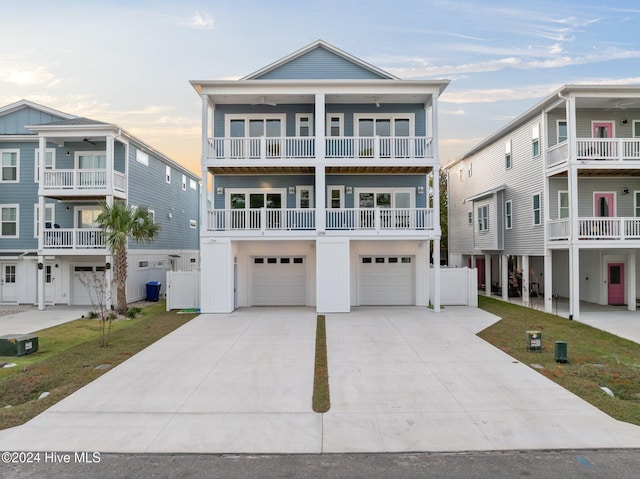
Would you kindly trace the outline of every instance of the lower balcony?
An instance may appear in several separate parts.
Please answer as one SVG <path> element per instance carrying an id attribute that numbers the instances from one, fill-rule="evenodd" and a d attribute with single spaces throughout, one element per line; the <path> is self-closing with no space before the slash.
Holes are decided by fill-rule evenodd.
<path id="1" fill-rule="evenodd" d="M 640 218 L 632 217 L 583 217 L 578 219 L 578 239 L 587 241 L 592 240 L 612 240 L 625 241 L 632 240 L 636 241 L 640 240 Z M 548 227 L 548 240 L 553 241 L 569 240 L 570 236 L 570 218 L 562 218 L 564 219 L 552 220 L 547 223 Z"/>
<path id="2" fill-rule="evenodd" d="M 43 249 L 66 250 L 93 250 L 100 249 L 104 250 L 106 248 L 104 234 L 101 229 L 89 228 L 54 228 L 44 230 L 43 241 Z"/>
<path id="3" fill-rule="evenodd" d="M 111 179 L 110 192 L 109 189 L 109 184 L 106 170 L 102 169 L 89 170 L 83 169 L 62 170 L 58 169 L 52 170 L 44 170 L 40 188 L 43 195 L 59 197 L 76 196 L 105 196 L 111 193 L 119 197 L 124 197 L 126 193 L 127 181 L 126 175 L 120 172 L 114 171 Z"/>
<path id="4" fill-rule="evenodd" d="M 415 232 L 422 232 L 435 229 L 436 223 L 434 216 L 434 210 L 430 208 L 344 208 L 326 210 L 326 233 L 347 234 L 351 232 L 359 232 L 367 234 L 393 233 L 400 234 Z M 256 208 L 254 209 L 231 209 L 209 210 L 207 227 L 209 231 L 244 232 L 264 235 L 273 232 L 289 234 L 297 234 L 316 231 L 315 209 L 284 209 Z"/>

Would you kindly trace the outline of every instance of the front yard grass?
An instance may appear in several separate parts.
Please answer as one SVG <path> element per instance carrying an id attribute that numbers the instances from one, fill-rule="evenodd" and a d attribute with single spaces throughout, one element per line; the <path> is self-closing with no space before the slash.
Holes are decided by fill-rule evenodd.
<path id="1" fill-rule="evenodd" d="M 19 357 L 0 357 L 0 363 L 17 363 L 15 368 L 0 368 L 0 430 L 22 424 L 101 375 L 110 369 L 95 369 L 97 365 L 108 364 L 114 367 L 198 315 L 194 314 L 178 315 L 176 311 L 165 312 L 163 301 L 143 308 L 141 315 L 134 319 L 113 321 L 109 347 L 99 347 L 99 320 L 82 319 L 37 332 L 39 343 L 39 352 Z M 49 396 L 38 400 L 42 392 L 50 392 Z"/>
<path id="2" fill-rule="evenodd" d="M 479 308 L 503 318 L 480 333 L 480 337 L 527 365 L 536 364 L 543 366 L 539 372 L 616 419 L 640 426 L 640 345 L 575 321 L 479 295 Z M 541 331 L 543 349 L 541 353 L 527 350 L 526 333 L 529 329 Z M 555 341 L 567 341 L 568 363 L 555 363 Z M 615 394 L 615 398 L 605 394 L 601 389 L 604 385 Z"/>

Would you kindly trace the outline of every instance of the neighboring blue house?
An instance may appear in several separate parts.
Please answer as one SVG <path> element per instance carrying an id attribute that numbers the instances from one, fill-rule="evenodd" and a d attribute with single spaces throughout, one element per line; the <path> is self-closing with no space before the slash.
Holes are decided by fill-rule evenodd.
<path id="1" fill-rule="evenodd" d="M 404 81 L 320 40 L 237 81 L 191 81 L 202 100 L 202 184 L 210 184 L 211 206 L 203 192 L 200 248 L 202 266 L 201 307 L 203 312 L 229 312 L 240 306 L 267 305 L 314 305 L 319 312 L 345 312 L 358 305 L 432 305 L 439 310 L 439 262 L 440 240 L 438 180 L 429 185 L 432 174 L 438 179 L 437 108 L 439 96 L 449 83 L 445 80 Z M 432 282 L 429 286 L 429 252 L 432 245 L 434 250 Z"/>
<path id="2" fill-rule="evenodd" d="M 47 304 L 91 305 L 90 290 L 84 285 L 104 276 L 110 284 L 112 261 L 96 221 L 102 201 L 126 200 L 132 206 L 146 204 L 161 227 L 157 241 L 148 245 L 130 242 L 127 299 L 132 301 L 144 298 L 146 282 L 152 280 L 164 281 L 167 269 L 194 269 L 198 268 L 199 178 L 189 171 L 116 125 L 78 117 L 24 100 L 0 108 L 0 271 L 1 277 L 0 304 L 37 304 L 41 309 Z"/>

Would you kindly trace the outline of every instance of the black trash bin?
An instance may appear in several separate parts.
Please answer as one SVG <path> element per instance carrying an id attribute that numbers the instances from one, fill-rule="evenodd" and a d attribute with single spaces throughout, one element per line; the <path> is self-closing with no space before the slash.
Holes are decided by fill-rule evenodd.
<path id="1" fill-rule="evenodd" d="M 146 301 L 159 301 L 160 295 L 161 283 L 157 281 L 151 281 L 146 283 Z"/>

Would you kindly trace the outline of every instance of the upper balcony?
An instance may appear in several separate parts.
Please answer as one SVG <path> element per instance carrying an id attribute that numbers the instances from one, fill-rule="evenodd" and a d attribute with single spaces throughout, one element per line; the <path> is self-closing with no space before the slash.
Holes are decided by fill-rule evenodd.
<path id="1" fill-rule="evenodd" d="M 117 198 L 126 198 L 127 188 L 127 176 L 123 173 L 114 170 L 110 176 L 105 169 L 45 169 L 39 187 L 39 195 L 55 198 L 65 199 L 83 197 L 99 198 L 111 195 Z"/>
<path id="2" fill-rule="evenodd" d="M 424 160 L 433 160 L 432 139 L 424 136 L 420 137 L 401 136 L 385 137 L 380 136 L 368 137 L 330 137 L 317 140 L 313 137 L 266 137 L 240 137 L 208 138 L 209 156 L 217 166 L 222 162 L 235 166 L 285 165 L 290 162 L 297 164 L 310 163 L 316 159 L 316 153 L 321 149 L 316 145 L 323 142 L 325 163 L 329 165 L 341 165 L 347 163 L 351 165 L 380 165 L 389 166 L 390 161 L 404 164 L 408 161 L 424 164 Z"/>
<path id="3" fill-rule="evenodd" d="M 566 167 L 568 163 L 579 163 L 582 167 L 606 169 L 618 167 L 623 168 L 640 168 L 640 138 L 579 138 L 575 141 L 574 158 L 570 158 L 569 141 L 564 141 L 547 149 L 546 162 L 547 169 L 552 169 Z"/>
<path id="4" fill-rule="evenodd" d="M 640 218 L 634 217 L 579 217 L 578 224 L 577 239 L 584 244 L 590 244 L 596 247 L 603 247 L 602 242 L 606 240 L 628 245 L 631 240 L 636 243 L 640 242 Z M 567 242 L 571 237 L 571 227 L 569 218 L 564 218 L 547 221 L 547 232 L 548 240 L 552 242 Z"/>

